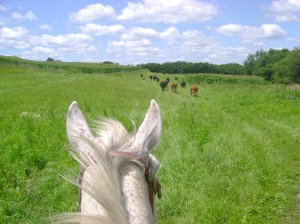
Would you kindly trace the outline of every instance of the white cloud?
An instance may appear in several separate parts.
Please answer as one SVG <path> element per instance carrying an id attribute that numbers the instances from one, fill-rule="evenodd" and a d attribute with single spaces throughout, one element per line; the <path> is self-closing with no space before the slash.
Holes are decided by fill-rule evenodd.
<path id="1" fill-rule="evenodd" d="M 46 24 L 41 24 L 39 27 L 40 29 L 48 31 L 52 31 L 52 27 L 50 25 Z"/>
<path id="2" fill-rule="evenodd" d="M 135 27 L 131 28 L 127 33 L 122 34 L 121 39 L 125 41 L 136 41 L 142 39 L 158 39 L 167 41 L 168 45 L 176 44 L 182 37 L 180 31 L 176 28 L 172 26 L 168 28 L 161 32 L 159 32 L 151 28 Z"/>
<path id="3" fill-rule="evenodd" d="M 77 12 L 71 14 L 69 17 L 70 20 L 76 22 L 88 22 L 96 20 L 102 18 L 106 17 L 110 17 L 114 16 L 115 12 L 113 8 L 110 6 L 105 6 L 101 4 L 93 4 L 89 5 L 85 8 L 82 9 Z"/>
<path id="4" fill-rule="evenodd" d="M 34 21 L 38 20 L 37 16 L 34 13 L 30 11 L 27 12 L 27 13 L 23 15 L 17 12 L 13 12 L 11 15 L 12 18 L 18 20 L 24 19 L 27 20 Z"/>
<path id="5" fill-rule="evenodd" d="M 125 32 L 126 30 L 126 28 L 122 25 L 114 25 L 110 26 L 94 24 L 89 23 L 84 26 L 81 26 L 80 29 L 82 32 L 87 33 L 93 35 L 99 36 L 104 35 L 114 35 Z"/>
<path id="6" fill-rule="evenodd" d="M 155 38 L 159 37 L 159 32 L 156 31 L 156 30 L 149 28 L 137 27 L 133 27 L 126 33 L 125 33 L 121 36 L 123 40 L 132 41 L 134 41 L 142 39 Z"/>
<path id="7" fill-rule="evenodd" d="M 50 48 L 40 47 L 34 47 L 33 49 L 32 47 L 31 53 L 37 53 L 41 54 L 39 53 L 45 54 L 49 54 L 54 55 L 52 54 L 57 54 L 57 51 L 54 50 Z"/>
<path id="8" fill-rule="evenodd" d="M 0 43 L 1 49 L 7 48 L 16 49 L 24 49 L 29 47 L 31 45 L 22 39 L 26 39 L 25 38 L 28 33 L 28 31 L 26 28 L 18 26 L 13 28 L 5 27 L 0 28 Z"/>
<path id="9" fill-rule="evenodd" d="M 60 47 L 58 49 L 60 52 L 68 54 L 76 54 L 80 55 L 85 56 L 92 53 L 96 53 L 97 49 L 96 47 L 92 45 L 86 45 L 88 46 L 81 45 L 83 46 L 79 46 L 74 48 L 68 46 Z"/>
<path id="10" fill-rule="evenodd" d="M 127 33 L 122 36 L 120 41 L 111 41 L 108 45 L 107 52 L 110 56 L 110 58 L 120 60 L 118 61 L 125 64 L 132 63 L 142 63 L 155 62 L 176 61 L 181 60 L 197 62 L 202 61 L 219 64 L 224 63 L 228 63 L 228 61 L 237 61 L 236 58 L 245 58 L 250 53 L 248 49 L 244 47 L 224 47 L 220 41 L 214 37 L 208 36 L 196 30 L 187 30 L 181 34 L 175 27 L 170 27 L 161 32 L 149 28 L 133 27 Z M 177 44 L 165 44 L 164 42 L 168 43 L 173 41 L 173 34 L 176 34 L 174 40 Z M 158 44 L 165 47 L 159 47 L 155 45 Z M 152 42 L 155 38 L 157 42 Z M 237 62 L 242 63 L 242 60 Z"/>
<path id="11" fill-rule="evenodd" d="M 32 21 L 37 20 L 39 19 L 37 17 L 33 12 L 29 11 L 24 15 L 24 18 Z"/>
<path id="12" fill-rule="evenodd" d="M 275 20 L 278 22 L 290 22 L 295 21 L 293 22 L 300 21 L 299 17 L 298 17 L 294 14 L 276 14 L 275 16 Z"/>
<path id="13" fill-rule="evenodd" d="M 279 1 L 274 1 L 272 2 L 270 10 L 277 13 L 299 13 L 300 11 L 300 1 L 298 0 L 277 0 Z"/>
<path id="14" fill-rule="evenodd" d="M 83 34 L 75 34 L 71 33 L 73 34 L 57 35 L 58 36 L 44 34 L 40 36 L 33 36 L 30 38 L 30 42 L 34 45 L 50 46 L 63 47 L 79 48 L 83 48 L 87 46 L 93 40 L 89 35 Z"/>
<path id="15" fill-rule="evenodd" d="M 57 59 L 55 60 L 62 59 L 62 54 L 59 52 L 53 49 L 46 47 L 34 47 L 30 50 L 24 51 L 22 53 L 22 57 L 25 58 L 35 60 L 45 60 L 49 57 Z"/>
<path id="16" fill-rule="evenodd" d="M 229 61 L 236 61 L 235 57 L 236 58 L 244 57 L 250 52 L 246 48 L 242 47 L 224 47 L 220 41 L 212 36 L 208 36 L 197 30 L 187 30 L 182 34 L 184 39 L 181 45 L 177 45 L 179 46 L 172 51 L 177 53 L 176 54 L 178 58 L 184 58 L 184 60 L 197 62 L 199 61 L 203 62 L 207 62 L 219 64 L 226 63 Z M 241 61 L 238 62 L 241 63 Z"/>
<path id="17" fill-rule="evenodd" d="M 264 24 L 258 27 L 256 26 L 244 26 L 237 24 L 228 24 L 217 28 L 217 32 L 224 35 L 229 36 L 235 36 L 239 37 L 245 41 L 249 42 L 264 39 L 271 39 L 280 38 L 286 35 L 288 33 L 281 28 L 281 27 L 276 24 Z"/>
<path id="18" fill-rule="evenodd" d="M 18 27 L 11 28 L 5 27 L 0 28 L 0 39 L 18 39 L 24 37 L 28 32 L 28 30 L 26 28 L 18 26 Z"/>
<path id="19" fill-rule="evenodd" d="M 8 48 L 13 49 L 25 49 L 29 47 L 31 46 L 26 42 L 21 40 L 7 39 L 1 39 L 0 37 L 0 49 Z"/>
<path id="20" fill-rule="evenodd" d="M 208 2 L 193 0 L 164 0 L 166 1 L 158 0 L 143 0 L 143 2 L 133 3 L 135 2 L 128 2 L 126 8 L 124 8 L 121 15 L 117 16 L 117 19 L 122 20 L 129 20 L 137 22 L 155 22 L 174 23 L 193 22 L 197 22 L 206 21 L 211 19 L 218 14 L 217 8 L 212 4 Z"/>
<path id="21" fill-rule="evenodd" d="M 13 12 L 11 16 L 13 19 L 22 19 L 23 18 L 22 14 L 15 12 Z"/>
<path id="22" fill-rule="evenodd" d="M 300 13 L 300 1 L 298 0 L 276 0 L 278 1 L 273 1 L 269 7 L 266 8 L 271 11 L 273 14 L 273 16 L 277 22 L 285 22 L 300 21 L 300 20 L 299 16 L 296 15 Z"/>
<path id="23" fill-rule="evenodd" d="M 221 44 L 215 38 L 207 36 L 200 32 L 196 30 L 188 30 L 183 33 L 184 41 L 183 46 L 191 49 L 198 48 L 202 48 L 208 46 L 215 46 Z"/>
<path id="24" fill-rule="evenodd" d="M 56 36 L 52 35 L 48 35 L 44 34 L 40 36 L 30 36 L 29 40 L 32 46 L 43 47 L 50 47 L 62 53 L 71 54 L 76 54 L 83 55 L 87 53 L 91 53 L 96 52 L 97 48 L 90 44 L 93 40 L 93 38 L 86 34 L 76 34 L 70 33 L 72 34 L 58 35 Z"/>
<path id="25" fill-rule="evenodd" d="M 121 40 L 123 41 L 110 41 L 108 44 L 107 53 L 112 54 L 122 54 L 123 56 L 127 55 L 142 56 L 156 55 L 161 53 L 160 49 L 156 47 L 154 47 L 150 41 L 146 39 L 140 39 L 142 40 L 127 41 Z"/>

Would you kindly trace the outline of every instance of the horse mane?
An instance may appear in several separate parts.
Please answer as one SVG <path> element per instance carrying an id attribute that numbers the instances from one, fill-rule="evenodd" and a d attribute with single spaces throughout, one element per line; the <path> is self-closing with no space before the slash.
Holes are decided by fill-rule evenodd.
<path id="1" fill-rule="evenodd" d="M 130 161 L 138 164 L 139 165 L 137 161 L 125 156 L 110 156 L 108 152 L 115 151 L 125 151 L 133 143 L 135 136 L 135 127 L 133 133 L 128 133 L 127 131 L 121 123 L 113 119 L 103 119 L 97 122 L 96 121 L 95 131 L 96 137 L 93 139 L 89 139 L 81 134 L 80 139 L 88 144 L 89 148 L 83 152 L 77 148 L 71 150 L 70 153 L 79 164 L 83 168 L 94 178 L 88 183 L 82 180 L 82 184 L 75 181 L 70 181 L 79 188 L 85 191 L 101 205 L 105 211 L 106 215 L 96 215 L 80 213 L 66 213 L 52 217 L 52 221 L 56 223 L 88 223 L 92 224 L 96 223 L 111 224 L 117 224 L 127 223 L 127 219 L 122 195 L 119 175 L 120 167 L 125 163 Z M 83 187 L 84 183 L 89 187 Z"/>

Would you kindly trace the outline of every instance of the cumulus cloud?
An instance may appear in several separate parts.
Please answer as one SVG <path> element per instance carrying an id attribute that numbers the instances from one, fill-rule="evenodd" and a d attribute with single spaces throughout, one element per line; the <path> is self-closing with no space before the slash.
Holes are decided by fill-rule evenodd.
<path id="1" fill-rule="evenodd" d="M 109 41 L 106 51 L 113 58 L 117 57 L 118 60 L 124 63 L 137 63 L 137 59 L 141 64 L 141 61 L 147 62 L 152 61 L 158 60 L 158 58 L 162 58 L 165 50 L 160 47 L 166 45 L 171 45 L 176 41 L 178 41 L 182 38 L 180 32 L 174 27 L 170 27 L 160 32 L 156 30 L 151 28 L 137 27 L 132 27 L 121 35 L 120 41 Z M 155 45 L 161 45 L 159 47 Z"/>
<path id="2" fill-rule="evenodd" d="M 237 24 L 228 24 L 217 28 L 217 32 L 224 35 L 229 36 L 235 36 L 239 37 L 245 41 L 252 41 L 266 39 L 273 39 L 280 38 L 286 35 L 288 33 L 281 28 L 281 27 L 276 24 L 264 24 L 258 27 L 256 26 L 244 26 Z"/>
<path id="3" fill-rule="evenodd" d="M 95 47 L 91 44 L 93 40 L 94 39 L 90 36 L 86 34 L 75 34 L 71 33 L 71 34 L 60 35 L 54 36 L 56 35 L 48 35 L 44 34 L 39 36 L 32 36 L 29 38 L 29 42 L 34 46 L 41 47 L 50 47 L 59 51 L 63 53 L 70 54 L 76 54 L 91 53 L 96 51 L 96 47 Z"/>
<path id="4" fill-rule="evenodd" d="M 300 19 L 298 15 L 296 15 L 300 13 L 300 1 L 298 0 L 276 0 L 278 1 L 273 1 L 269 7 L 265 7 L 272 12 L 272 16 L 274 17 L 277 22 L 285 22 L 300 21 Z"/>
<path id="5" fill-rule="evenodd" d="M 105 6 L 101 4 L 93 4 L 89 5 L 85 8 L 82 9 L 77 12 L 73 13 L 69 16 L 69 19 L 74 22 L 89 22 L 100 19 L 101 18 L 108 17 L 112 17 L 116 14 L 115 13 L 114 9 L 110 6 Z"/>
<path id="6" fill-rule="evenodd" d="M 152 40 L 155 39 L 162 40 L 166 41 L 168 45 L 173 45 L 178 43 L 182 37 L 180 31 L 176 28 L 172 26 L 160 32 L 155 30 L 151 28 L 138 27 L 134 27 L 128 30 L 126 33 L 122 34 L 121 39 L 125 41 L 134 41 L 142 39 Z"/>
<path id="7" fill-rule="evenodd" d="M 186 48 L 191 49 L 188 51 L 192 51 L 196 49 L 194 48 L 199 48 L 203 49 L 203 47 L 210 46 L 215 46 L 220 44 L 220 42 L 216 39 L 203 34 L 203 33 L 197 30 L 188 30 L 183 33 L 184 41 L 183 46 Z"/>
<path id="8" fill-rule="evenodd" d="M 0 43 L 1 49 L 7 48 L 20 49 L 24 49 L 29 47 L 31 45 L 22 39 L 28 34 L 28 30 L 26 28 L 18 26 L 19 27 L 8 28 L 10 27 L 4 27 L 0 28 Z"/>
<path id="9" fill-rule="evenodd" d="M 121 54 L 125 55 L 144 56 L 160 54 L 161 50 L 158 48 L 153 46 L 151 42 L 149 40 L 145 39 L 140 39 L 142 40 L 123 41 L 125 40 L 119 41 L 110 41 L 108 44 L 107 53 L 112 54 Z"/>
<path id="10" fill-rule="evenodd" d="M 94 24 L 89 23 L 84 26 L 81 26 L 80 29 L 82 32 L 87 33 L 91 35 L 99 36 L 106 35 L 114 35 L 122 33 L 126 31 L 126 28 L 122 25 L 114 25 L 110 26 Z"/>
<path id="11" fill-rule="evenodd" d="M 151 28 L 133 27 L 125 34 L 123 34 L 120 41 L 110 41 L 108 45 L 107 52 L 111 55 L 110 57 L 115 59 L 116 58 L 123 63 L 130 63 L 129 59 L 133 62 L 138 63 L 158 62 L 183 60 L 188 61 L 199 62 L 197 61 L 216 63 L 226 63 L 229 61 L 236 61 L 236 57 L 245 58 L 250 53 L 248 49 L 244 47 L 224 47 L 220 41 L 214 37 L 208 36 L 197 30 L 187 30 L 182 33 L 174 27 L 170 27 L 160 32 Z M 164 44 L 172 42 L 173 40 L 175 44 Z"/>
<path id="12" fill-rule="evenodd" d="M 58 35 L 56 36 L 52 35 L 48 35 L 44 34 L 40 36 L 33 36 L 30 38 L 30 42 L 34 45 L 50 46 L 67 47 L 82 48 L 87 46 L 93 39 L 89 35 L 83 34 L 76 34 L 70 33 L 72 34 Z"/>
<path id="13" fill-rule="evenodd" d="M 159 32 L 156 31 L 156 30 L 149 28 L 138 27 L 134 27 L 129 30 L 129 31 L 125 33 L 121 36 L 123 40 L 132 41 L 143 39 L 153 38 L 157 38 L 159 36 Z"/>
<path id="14" fill-rule="evenodd" d="M 300 4 L 299 0 L 277 0 L 279 1 L 274 1 L 272 2 L 270 10 L 279 13 L 299 13 L 300 11 Z"/>
<path id="15" fill-rule="evenodd" d="M 18 20 L 24 19 L 27 20 L 34 21 L 38 20 L 37 16 L 31 11 L 29 11 L 23 15 L 17 12 L 13 12 L 11 15 L 12 18 Z"/>
<path id="16" fill-rule="evenodd" d="M 56 50 L 46 47 L 34 47 L 30 50 L 24 51 L 22 53 L 22 57 L 25 58 L 33 60 L 41 60 L 41 58 L 45 58 L 43 59 L 45 60 L 49 57 L 57 59 L 62 59 L 62 54 Z"/>
<path id="17" fill-rule="evenodd" d="M 40 53 L 44 54 L 51 55 L 56 55 L 58 54 L 56 50 L 50 48 L 44 47 L 35 47 L 29 52 L 34 53 L 35 53 L 42 54 Z"/>
<path id="18" fill-rule="evenodd" d="M 224 47 L 220 41 L 214 37 L 205 35 L 205 34 L 197 30 L 188 30 L 182 33 L 183 39 L 182 43 L 173 49 L 173 53 L 179 58 L 184 58 L 184 60 L 197 62 L 198 61 L 214 63 L 219 64 L 226 63 L 229 61 L 236 61 L 235 58 L 242 58 L 246 56 L 249 52 L 247 48 L 243 47 Z"/>
<path id="19" fill-rule="evenodd" d="M 169 40 L 176 40 L 180 39 L 182 35 L 181 35 L 180 31 L 175 27 L 173 26 L 168 28 L 160 34 L 161 37 Z"/>
<path id="20" fill-rule="evenodd" d="M 28 30 L 27 29 L 23 27 L 18 26 L 13 28 L 5 27 L 0 28 L 0 39 L 18 39 L 24 37 L 28 32 Z"/>
<path id="21" fill-rule="evenodd" d="M 206 21 L 211 19 L 218 14 L 217 8 L 212 4 L 208 2 L 193 0 L 167 0 L 163 1 L 159 0 L 144 0 L 138 3 L 130 2 L 127 3 L 127 7 L 123 9 L 122 13 L 115 18 L 122 20 L 127 20 L 143 22 L 157 22 L 172 23 L 197 22 Z"/>
<path id="22" fill-rule="evenodd" d="M 25 41 L 20 40 L 6 39 L 1 39 L 0 37 L 0 49 L 8 48 L 13 49 L 25 49 L 29 47 L 30 47 L 29 43 L 28 43 Z"/>

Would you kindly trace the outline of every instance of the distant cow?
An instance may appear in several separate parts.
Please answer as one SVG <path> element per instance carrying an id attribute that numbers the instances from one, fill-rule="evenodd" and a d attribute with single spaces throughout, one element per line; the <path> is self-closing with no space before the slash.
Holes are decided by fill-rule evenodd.
<path id="1" fill-rule="evenodd" d="M 169 84 L 170 79 L 167 78 L 165 81 L 163 81 L 165 84 L 165 88 L 169 87 L 168 86 L 168 82 Z"/>
<path id="2" fill-rule="evenodd" d="M 159 78 L 157 76 L 153 76 L 153 80 L 157 81 L 158 82 L 159 82 Z"/>
<path id="3" fill-rule="evenodd" d="M 186 82 L 184 81 L 181 82 L 181 87 L 185 88 L 186 86 Z"/>
<path id="4" fill-rule="evenodd" d="M 165 81 L 161 81 L 160 84 L 160 86 L 162 90 L 163 92 L 166 87 Z"/>
<path id="5" fill-rule="evenodd" d="M 171 86 L 173 92 L 176 93 L 177 87 L 177 82 L 173 82 Z"/>
<path id="6" fill-rule="evenodd" d="M 189 86 L 189 89 L 192 97 L 193 96 L 197 96 L 198 88 L 196 85 L 192 84 Z"/>

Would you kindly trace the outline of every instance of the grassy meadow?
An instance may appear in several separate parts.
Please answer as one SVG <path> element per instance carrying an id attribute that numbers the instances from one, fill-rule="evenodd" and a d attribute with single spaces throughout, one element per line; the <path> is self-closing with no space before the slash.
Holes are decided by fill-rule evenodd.
<path id="1" fill-rule="evenodd" d="M 116 70 L 110 73 L 105 73 L 100 70 L 85 70 L 60 67 L 37 66 L 24 63 L 10 63 L 3 61 L 0 67 L 0 223 L 25 223 L 36 224 L 49 222 L 48 217 L 58 213 L 76 210 L 77 189 L 58 175 L 74 177 L 79 169 L 75 161 L 69 156 L 65 128 L 65 118 L 70 102 L 76 100 L 91 126 L 95 120 L 103 116 L 113 117 L 121 121 L 128 130 L 132 130 L 130 118 L 139 126 L 143 119 L 151 99 L 156 99 L 161 109 L 163 124 L 163 131 L 160 143 L 152 153 L 161 161 L 161 168 L 158 174 L 162 187 L 163 198 L 157 201 L 159 224 L 180 223 L 205 223 L 209 224 L 226 223 L 300 223 L 300 89 L 270 84 L 256 77 L 245 77 L 214 75 L 178 75 L 180 80 L 197 83 L 199 88 L 198 97 L 190 96 L 188 89 L 179 87 L 175 95 L 169 88 L 162 92 L 157 82 L 149 79 L 151 72 L 144 70 Z M 154 74 L 162 78 L 168 77 L 173 81 L 174 75 Z M 145 80 L 141 79 L 140 74 L 144 74 Z"/>

